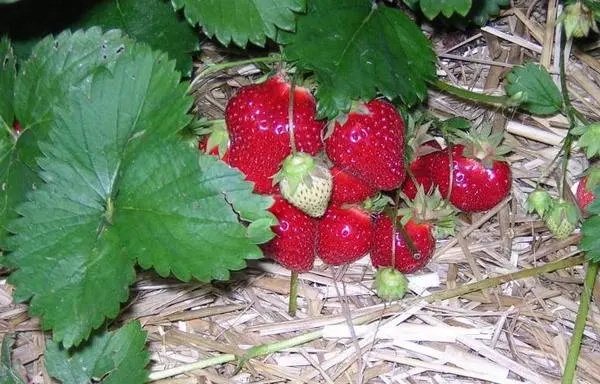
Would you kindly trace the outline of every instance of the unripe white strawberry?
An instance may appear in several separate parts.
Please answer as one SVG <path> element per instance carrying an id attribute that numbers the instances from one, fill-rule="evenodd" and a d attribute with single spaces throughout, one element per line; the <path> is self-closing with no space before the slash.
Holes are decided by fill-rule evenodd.
<path id="1" fill-rule="evenodd" d="M 289 156 L 284 160 L 281 171 L 274 176 L 274 182 L 279 183 L 281 195 L 291 204 L 297 207 L 311 217 L 322 217 L 326 210 L 331 196 L 333 186 L 331 173 L 327 167 L 315 158 L 305 153 L 297 153 Z"/>

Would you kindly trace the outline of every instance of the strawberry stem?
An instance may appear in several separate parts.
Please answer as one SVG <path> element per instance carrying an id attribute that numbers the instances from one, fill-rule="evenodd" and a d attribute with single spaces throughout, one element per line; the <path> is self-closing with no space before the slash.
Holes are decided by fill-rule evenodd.
<path id="1" fill-rule="evenodd" d="M 397 227 L 398 230 L 403 239 L 412 255 L 412 257 L 416 260 L 420 259 L 421 258 L 421 254 L 411 238 L 410 237 L 403 224 L 399 223 Z M 395 254 L 394 257 L 395 259 Z"/>
<path id="2" fill-rule="evenodd" d="M 294 156 L 297 152 L 295 138 L 294 115 L 294 103 L 296 80 L 296 76 L 293 76 L 291 82 L 289 100 L 288 111 L 289 140 L 290 142 L 291 152 Z"/>
<path id="3" fill-rule="evenodd" d="M 470 91 L 450 84 L 438 79 L 436 79 L 430 82 L 431 85 L 446 93 L 468 100 L 497 107 L 501 106 L 509 108 L 516 107 L 520 104 L 519 103 L 506 96 L 494 96 Z"/>
<path id="4" fill-rule="evenodd" d="M 582 293 L 580 297 L 580 301 L 574 329 L 569 348 L 561 384 L 572 384 L 576 370 L 583 334 L 586 324 L 587 317 L 592 296 L 593 289 L 596 279 L 599 267 L 599 263 L 589 262 Z"/>
<path id="5" fill-rule="evenodd" d="M 296 316 L 297 308 L 298 285 L 298 272 L 292 270 L 290 280 L 290 292 L 289 301 L 288 312 L 292 317 Z"/>

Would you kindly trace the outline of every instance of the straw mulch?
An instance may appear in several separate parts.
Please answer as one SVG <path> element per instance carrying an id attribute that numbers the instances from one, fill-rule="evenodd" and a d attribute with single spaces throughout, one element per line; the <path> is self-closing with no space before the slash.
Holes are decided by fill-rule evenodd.
<path id="1" fill-rule="evenodd" d="M 320 336 L 311 342 L 248 361 L 237 374 L 235 362 L 198 369 L 159 381 L 163 383 L 362 383 L 559 383 L 576 314 L 585 271 L 577 247 L 578 233 L 560 242 L 552 238 L 541 221 L 525 212 L 523 203 L 541 175 L 550 175 L 543 183 L 556 193 L 558 171 L 550 167 L 565 133 L 566 121 L 559 116 L 543 118 L 468 103 L 431 91 L 428 109 L 441 117 L 462 116 L 476 124 L 492 121 L 495 130 L 505 130 L 505 143 L 512 147 L 513 193 L 491 212 L 461 217 L 457 236 L 439 243 L 436 255 L 426 269 L 410 277 L 411 291 L 402 302 L 383 303 L 372 292 L 373 270 L 367 257 L 346 268 L 329 268 L 318 262 L 312 272 L 300 275 L 299 312 L 294 319 L 287 314 L 289 272 L 271 261 L 263 260 L 251 263 L 247 270 L 234 274 L 232 280 L 211 285 L 164 280 L 151 273 L 141 273 L 121 320 L 139 319 L 147 330 L 154 374 L 221 354 L 242 354 L 246 348 L 318 331 Z M 500 94 L 505 73 L 514 65 L 532 61 L 542 63 L 552 74 L 558 74 L 558 48 L 563 37 L 555 21 L 560 11 L 554 1 L 520 0 L 487 27 L 459 31 L 423 25 L 438 54 L 438 75 L 446 81 L 475 91 Z M 16 332 L 18 336 L 12 357 L 29 373 L 30 383 L 50 383 L 43 369 L 44 336 L 39 330 L 39 320 L 28 318 L 26 305 L 11 304 L 11 287 L 0 283 L 0 334 Z M 596 58 L 599 44 L 590 42 L 576 47 L 569 45 L 568 82 L 575 106 L 593 121 L 600 117 L 600 63 Z M 237 87 L 249 83 L 258 70 L 251 66 L 210 77 L 196 84 L 197 110 L 212 118 L 221 118 L 226 101 Z M 579 362 L 578 383 L 600 383 L 600 312 L 597 305 L 592 305 Z M 498 284 L 494 280 L 484 289 L 458 293 L 454 288 L 562 260 L 571 260 L 575 266 Z M 587 165 L 584 155 L 576 153 L 569 165 L 570 188 Z M 214 61 L 232 53 L 207 45 L 202 58 Z M 600 287 L 595 287 L 594 296 L 600 295 Z"/>

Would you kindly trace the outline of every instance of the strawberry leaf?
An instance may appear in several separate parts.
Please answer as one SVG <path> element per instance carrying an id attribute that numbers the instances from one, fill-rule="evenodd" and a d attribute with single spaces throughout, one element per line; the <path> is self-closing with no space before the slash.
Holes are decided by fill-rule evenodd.
<path id="1" fill-rule="evenodd" d="M 450 17 L 455 13 L 465 16 L 469 11 L 471 7 L 471 0 L 420 0 L 420 8 L 424 15 L 431 20 L 437 16 L 441 13 L 446 17 Z"/>
<path id="2" fill-rule="evenodd" d="M 510 6 L 510 0 L 474 0 L 470 11 L 467 17 L 471 20 L 476 24 L 480 26 L 484 26 L 491 18 L 499 15 L 501 8 Z"/>
<path id="3" fill-rule="evenodd" d="M 589 261 L 597 263 L 600 262 L 600 238 L 597 233 L 600 233 L 600 186 L 596 186 L 593 191 L 595 199 L 587 208 L 587 209 L 591 216 L 584 220 L 581 229 L 582 235 L 580 243 L 580 248 L 586 252 L 586 257 Z"/>
<path id="4" fill-rule="evenodd" d="M 418 27 L 401 11 L 381 4 L 363 0 L 321 0 L 309 2 L 307 15 L 298 17 L 297 34 L 283 33 L 280 40 L 285 45 L 284 52 L 287 59 L 296 63 L 301 70 L 313 71 L 319 84 L 317 92 L 319 117 L 335 118 L 339 111 L 348 112 L 355 99 L 368 100 L 376 97 L 379 91 L 390 99 L 400 97 L 405 104 L 413 104 L 425 98 L 427 94 L 426 82 L 435 77 L 434 54 L 429 42 Z"/>
<path id="5" fill-rule="evenodd" d="M 14 208 L 23 201 L 27 193 L 43 182 L 37 174 L 38 170 L 36 160 L 41 154 L 37 142 L 47 139 L 49 126 L 46 122 L 53 118 L 53 106 L 57 105 L 71 87 L 89 87 L 88 76 L 100 67 L 111 66 L 126 41 L 117 30 L 103 34 L 97 27 L 85 32 L 80 31 L 75 33 L 65 32 L 55 38 L 49 37 L 42 40 L 34 49 L 32 57 L 24 63 L 20 72 L 14 80 L 13 65 L 14 58 L 8 53 L 0 56 L 5 58 L 1 63 L 8 63 L 0 69 L 0 86 L 2 97 L 0 104 L 9 106 L 0 109 L 0 116 L 8 126 L 12 126 L 12 102 L 18 119 L 24 131 L 15 143 L 8 133 L 7 127 L 0 121 L 0 183 L 4 186 L 0 191 L 0 241 L 6 237 L 6 223 L 18 216 Z M 14 81 L 14 97 L 12 91 L 3 92 L 13 88 Z"/>
<path id="6" fill-rule="evenodd" d="M 0 39 L 0 90 L 2 90 L 0 93 L 0 129 L 5 130 L 11 127 L 14 119 L 13 100 L 14 96 L 14 86 L 16 75 L 16 58 L 9 40 L 6 36 L 5 36 Z"/>
<path id="7" fill-rule="evenodd" d="M 257 234 L 248 235 L 247 228 L 239 223 L 238 215 L 227 202 L 228 200 L 243 218 L 258 219 L 269 216 L 263 211 L 272 205 L 271 199 L 252 195 L 252 184 L 243 181 L 242 174 L 214 157 L 204 155 L 198 160 L 198 151 L 190 148 L 183 143 L 173 141 L 146 143 L 125 159 L 132 167 L 125 170 L 121 180 L 120 199 L 115 212 L 115 224 L 126 247 L 144 268 L 153 268 L 162 276 L 167 276 L 171 273 L 181 280 L 187 281 L 193 278 L 203 281 L 214 279 L 229 279 L 229 270 L 239 270 L 246 267 L 245 259 L 255 259 L 263 256 L 253 239 Z M 272 238 L 270 228 L 262 228 L 263 238 Z"/>
<path id="8" fill-rule="evenodd" d="M 76 384 L 96 382 L 102 377 L 102 384 L 135 384 L 147 382 L 147 373 L 145 368 L 149 361 L 148 352 L 144 350 L 146 335 L 139 322 L 135 321 L 127 324 L 115 332 L 104 332 L 93 335 L 88 342 L 74 351 L 65 350 L 58 342 L 50 341 L 46 344 L 45 359 L 45 366 L 49 374 L 63 384 Z"/>
<path id="9" fill-rule="evenodd" d="M 534 63 L 530 63 L 523 66 L 514 67 L 507 75 L 508 82 L 505 87 L 506 91 L 509 96 L 518 98 L 521 102 L 520 107 L 534 114 L 543 115 L 554 114 L 558 112 L 562 109 L 562 100 L 561 93 L 544 67 Z"/>
<path id="10" fill-rule="evenodd" d="M 94 7 L 86 11 L 83 17 L 76 23 L 76 27 L 85 28 L 93 26 L 99 26 L 104 29 L 119 29 L 138 41 L 147 43 L 154 49 L 167 52 L 169 56 L 177 61 L 177 67 L 184 75 L 189 76 L 192 70 L 192 62 L 191 53 L 198 50 L 199 46 L 197 34 L 187 21 L 174 12 L 173 8 L 169 2 L 164 0 L 110 0 L 96 3 Z"/>
<path id="11" fill-rule="evenodd" d="M 51 131 L 48 138 L 52 144 L 42 145 L 43 158 L 39 160 L 45 182 L 31 196 L 31 200 L 18 207 L 17 212 L 23 216 L 10 223 L 9 229 L 17 235 L 6 239 L 9 250 L 14 250 L 4 261 L 6 265 L 19 269 L 8 279 L 16 286 L 15 300 L 24 301 L 31 298 L 30 311 L 33 316 L 42 316 L 44 329 L 53 329 L 56 340 L 61 341 L 68 347 L 86 338 L 91 329 L 99 327 L 106 317 L 114 317 L 119 313 L 120 303 L 128 298 L 128 285 L 133 282 L 135 260 L 123 250 L 116 231 L 104 224 L 103 216 L 114 191 L 115 176 L 125 144 L 136 132 L 163 124 L 172 129 L 184 125 L 187 120 L 182 120 L 188 105 L 184 98 L 184 105 L 173 108 L 173 100 L 182 100 L 185 91 L 180 89 L 177 99 L 166 90 L 177 84 L 177 74 L 164 69 L 153 74 L 153 60 L 159 65 L 161 57 L 141 53 L 138 59 L 130 53 L 114 75 L 110 91 L 99 87 L 81 86 L 77 80 L 65 75 L 71 82 L 71 89 L 63 91 L 62 107 L 44 111 L 43 116 L 53 116 L 47 123 L 43 120 L 30 131 Z M 63 40 L 65 46 L 77 46 L 80 42 L 81 34 L 77 33 L 67 40 Z M 102 70 L 95 80 L 111 77 L 109 71 Z M 154 111 L 155 123 L 148 123 L 148 110 Z M 41 61 L 51 61 L 54 55 L 49 51 L 50 57 L 39 56 Z M 160 118 L 163 113 L 172 113 L 171 119 Z M 125 78 L 124 71 L 130 71 L 129 78 Z M 154 94 L 147 96 L 148 90 L 154 89 Z M 67 52 L 60 56 L 69 57 Z M 157 96 L 156 89 L 161 89 Z"/>
<path id="12" fill-rule="evenodd" d="M 220 0 L 171 0 L 174 6 L 178 10 L 183 8 L 185 16 L 192 25 L 200 25 L 203 29 L 204 33 L 210 37 L 216 37 L 223 45 L 227 46 L 232 42 L 240 47 L 245 48 L 249 42 L 259 46 L 264 46 L 267 38 L 276 40 L 278 29 L 288 31 L 294 31 L 296 24 L 296 13 L 304 12 L 306 0 L 231 0 L 227 2 Z"/>

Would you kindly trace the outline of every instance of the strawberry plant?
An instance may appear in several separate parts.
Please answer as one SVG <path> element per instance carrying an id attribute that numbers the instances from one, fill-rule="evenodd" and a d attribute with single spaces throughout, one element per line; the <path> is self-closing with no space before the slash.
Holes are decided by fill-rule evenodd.
<path id="1" fill-rule="evenodd" d="M 29 315 L 39 318 L 49 337 L 44 358 L 48 373 L 65 384 L 96 381 L 125 384 L 146 382 L 149 358 L 145 346 L 146 337 L 139 321 L 121 322 L 119 315 L 130 298 L 130 289 L 140 268 L 184 281 L 228 280 L 231 271 L 244 270 L 247 260 L 268 257 L 291 271 L 290 313 L 294 313 L 298 273 L 312 270 L 316 257 L 333 266 L 351 263 L 368 254 L 377 268 L 375 287 L 384 300 L 400 299 L 408 289 L 405 274 L 423 269 L 433 256 L 437 237 L 453 234 L 455 207 L 467 213 L 490 210 L 511 193 L 511 172 L 500 137 L 481 127 L 452 141 L 447 132 L 464 130 L 470 124 L 458 118 L 432 124 L 447 142 L 409 139 L 405 127 L 414 123 L 410 108 L 425 101 L 429 86 L 474 101 L 543 115 L 563 112 L 572 124 L 559 156 L 567 162 L 576 136 L 589 157 L 598 155 L 598 145 L 584 141 L 598 137 L 597 125 L 587 122 L 570 104 L 565 83 L 558 89 L 545 69 L 537 65 L 518 66 L 507 74 L 506 96 L 482 95 L 446 84 L 435 77 L 435 57 L 429 41 L 410 17 L 393 5 L 365 0 L 336 0 L 232 1 L 226 8 L 220 0 L 133 0 L 97 2 L 76 19 L 23 40 L 13 32 L 9 20 L 26 2 L 0 0 L 1 41 L 0 45 L 0 197 L 0 242 L 3 252 L 0 263 L 10 271 L 8 282 L 15 287 L 14 300 L 29 303 Z M 205 116 L 193 116 L 192 91 L 198 83 L 222 70 L 248 64 L 260 64 L 261 78 L 239 88 L 227 102 L 222 120 L 208 121 Z M 556 200 L 538 186 L 529 208 L 541 215 L 557 239 L 574 232 L 580 218 L 574 205 L 566 200 L 564 174 Z M 404 1 L 430 18 L 464 16 L 481 24 L 508 2 L 501 0 L 419 1 Z M 589 196 L 597 181 L 590 171 L 580 183 L 589 216 L 583 223 L 582 247 L 590 259 L 588 282 L 593 284 L 600 246 L 591 234 L 599 228 L 600 203 Z M 258 49 L 267 55 L 217 63 L 208 62 L 192 74 L 192 56 L 205 38 L 239 53 Z M 242 356 L 216 356 L 212 363 L 239 362 L 319 338 L 317 331 L 281 343 L 251 348 Z M 6 340 L 0 372 L 13 374 Z M 393 203 L 380 192 L 397 196 Z M 170 376 L 165 372 L 150 379 Z"/>

